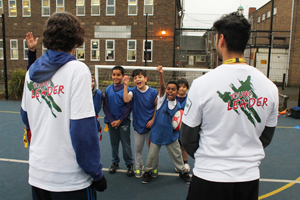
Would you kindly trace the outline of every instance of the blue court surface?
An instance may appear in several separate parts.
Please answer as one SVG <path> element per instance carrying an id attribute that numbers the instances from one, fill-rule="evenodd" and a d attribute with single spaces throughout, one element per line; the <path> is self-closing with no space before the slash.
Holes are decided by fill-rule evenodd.
<path id="1" fill-rule="evenodd" d="M 266 149 L 266 156 L 261 165 L 261 173 L 259 199 L 276 200 L 289 200 L 300 199 L 300 172 L 299 168 L 300 164 L 300 150 L 299 146 L 300 136 L 300 120 L 289 117 L 280 116 L 278 124 L 272 143 Z M 103 140 L 100 142 L 101 148 L 102 161 L 104 165 L 104 174 L 108 182 L 108 189 L 102 193 L 98 192 L 97 195 L 98 199 L 111 200 L 151 200 L 155 199 L 160 200 L 182 200 L 186 198 L 188 189 L 188 185 L 182 181 L 174 170 L 174 166 L 169 156 L 165 147 L 162 147 L 160 152 L 159 175 L 157 178 L 153 179 L 147 184 L 142 184 L 140 179 L 126 176 L 126 167 L 122 158 L 122 152 L 120 147 L 120 169 L 114 174 L 109 174 L 108 169 L 111 164 L 110 142 L 108 133 L 103 132 Z M 0 200 L 27 200 L 31 199 L 31 188 L 28 182 L 28 148 L 24 148 L 23 137 L 23 124 L 19 112 L 21 101 L 0 101 Z M 144 152 L 144 163 L 146 160 L 147 148 L 145 145 Z M 101 110 L 100 116 L 100 120 L 103 127 L 103 114 Z M 193 159 L 189 158 L 189 163 L 193 168 Z M 132 138 L 132 149 L 133 147 L 133 136 Z"/>

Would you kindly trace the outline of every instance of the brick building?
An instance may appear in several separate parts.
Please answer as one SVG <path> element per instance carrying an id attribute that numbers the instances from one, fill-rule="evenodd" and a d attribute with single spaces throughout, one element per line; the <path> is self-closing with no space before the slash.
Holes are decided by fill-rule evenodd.
<path id="1" fill-rule="evenodd" d="M 287 77 L 285 84 L 289 86 L 300 86 L 300 73 L 299 66 L 300 60 L 299 56 L 300 50 L 299 37 L 300 39 L 299 24 L 300 2 L 296 0 L 274 0 L 273 19 L 273 41 L 271 53 L 270 72 L 270 79 L 275 82 L 279 82 L 283 80 L 282 77 L 285 73 Z M 252 24 L 252 34 L 249 43 L 251 46 L 251 63 L 266 74 L 268 60 L 267 59 L 269 44 L 270 28 L 271 24 L 272 6 L 272 1 L 269 2 L 253 12 L 253 8 L 249 8 L 249 13 L 253 13 L 249 16 L 249 20 Z M 265 31 L 267 32 L 260 32 Z"/>
<path id="2" fill-rule="evenodd" d="M 42 44 L 42 35 L 45 22 L 50 15 L 56 12 L 69 12 L 77 16 L 80 20 L 86 31 L 86 40 L 82 47 L 77 48 L 76 55 L 77 59 L 85 62 L 88 66 L 97 65 L 110 65 L 141 66 L 145 66 L 144 57 L 147 57 L 147 66 L 156 66 L 160 64 L 164 66 L 174 66 L 174 38 L 175 27 L 179 28 L 182 23 L 182 6 L 180 0 L 74 0 L 0 0 L 0 13 L 4 13 L 5 23 L 6 49 L 7 69 L 13 69 L 17 67 L 26 68 L 27 64 L 27 51 L 25 36 L 26 32 L 33 32 L 34 37 L 39 37 L 39 43 L 37 47 L 37 55 L 40 56 L 45 49 Z M 3 60 L 3 39 L 2 32 L 0 34 L 0 60 Z M 148 13 L 147 36 L 147 53 L 144 53 L 146 36 L 146 13 Z M 3 70 L 3 62 L 0 62 L 0 69 Z"/>

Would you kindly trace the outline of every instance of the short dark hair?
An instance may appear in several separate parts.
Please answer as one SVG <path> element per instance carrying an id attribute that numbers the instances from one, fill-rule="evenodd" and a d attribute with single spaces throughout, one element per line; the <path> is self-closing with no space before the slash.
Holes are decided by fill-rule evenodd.
<path id="1" fill-rule="evenodd" d="M 231 52 L 239 53 L 243 53 L 245 49 L 251 33 L 251 25 L 243 15 L 237 12 L 234 12 L 227 15 L 224 15 L 218 20 L 213 24 L 213 30 L 217 32 L 219 37 L 222 33 L 223 34 L 226 42 L 226 46 L 228 51 Z"/>
<path id="2" fill-rule="evenodd" d="M 138 75 L 144 75 L 142 76 L 147 77 L 146 72 L 146 70 L 139 69 L 135 69 L 132 73 L 132 77 L 134 77 Z"/>
<path id="3" fill-rule="evenodd" d="M 125 72 L 123 67 L 122 66 L 118 66 L 118 65 L 114 67 L 113 66 L 112 71 L 115 70 L 120 70 L 122 75 L 124 75 L 124 71 Z"/>
<path id="4" fill-rule="evenodd" d="M 177 92 L 179 90 L 179 86 L 176 81 L 170 81 L 165 85 L 168 86 L 170 84 L 175 84 L 177 88 Z"/>
<path id="5" fill-rule="evenodd" d="M 59 13 L 55 13 L 51 15 L 46 24 L 46 27 L 43 33 L 43 42 L 44 46 L 48 49 L 55 50 L 59 50 L 67 52 L 71 52 L 71 50 L 75 47 L 81 46 L 84 42 L 85 33 L 84 29 L 81 25 L 81 23 L 79 19 L 73 15 L 67 12 L 63 12 Z"/>
<path id="6" fill-rule="evenodd" d="M 184 85 L 188 88 L 186 89 L 189 89 L 189 84 L 187 80 L 183 78 L 182 78 L 178 80 L 177 83 L 178 85 L 182 84 L 186 84 Z M 179 85 L 179 87 L 180 87 L 180 86 Z"/>

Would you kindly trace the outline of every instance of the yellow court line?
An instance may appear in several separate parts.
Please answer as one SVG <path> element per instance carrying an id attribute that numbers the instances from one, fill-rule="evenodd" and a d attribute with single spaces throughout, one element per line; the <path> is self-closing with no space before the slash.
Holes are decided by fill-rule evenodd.
<path id="1" fill-rule="evenodd" d="M 258 199 L 261 200 L 259 199 L 264 199 L 271 196 L 276 194 L 294 185 L 296 183 L 291 183 L 287 184 L 284 186 L 278 189 L 266 194 L 259 197 Z M 300 177 L 299 177 L 295 180 L 298 181 L 300 180 Z"/>
<path id="2" fill-rule="evenodd" d="M 0 111 L 0 112 L 7 113 L 21 113 L 19 112 L 7 111 Z"/>
<path id="3" fill-rule="evenodd" d="M 288 127 L 280 126 L 276 126 L 276 128 L 293 128 L 294 130 L 294 127 Z"/>

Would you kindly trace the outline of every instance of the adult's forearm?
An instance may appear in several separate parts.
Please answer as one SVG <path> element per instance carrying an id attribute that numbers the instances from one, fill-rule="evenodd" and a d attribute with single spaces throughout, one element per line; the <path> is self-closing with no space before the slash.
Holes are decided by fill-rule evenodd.
<path id="1" fill-rule="evenodd" d="M 200 127 L 201 126 L 199 126 L 192 128 L 183 123 L 182 123 L 180 131 L 180 139 L 181 143 L 185 150 L 188 154 L 190 156 L 193 158 L 194 158 L 194 154 L 197 150 L 199 147 L 200 133 L 199 135 Z"/>

